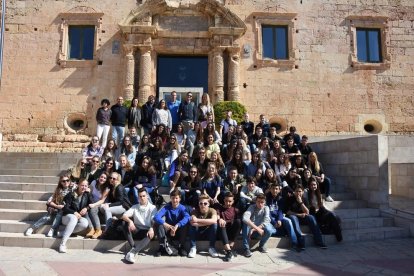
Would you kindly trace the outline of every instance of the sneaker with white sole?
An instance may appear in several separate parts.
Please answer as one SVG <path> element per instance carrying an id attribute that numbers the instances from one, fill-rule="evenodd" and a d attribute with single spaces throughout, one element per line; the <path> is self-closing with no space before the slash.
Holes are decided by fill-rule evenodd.
<path id="1" fill-rule="evenodd" d="M 59 248 L 59 252 L 62 253 L 66 253 L 67 252 L 67 248 L 65 244 L 60 244 Z"/>
<path id="2" fill-rule="evenodd" d="M 30 227 L 30 228 L 27 229 L 24 234 L 26 235 L 24 236 L 31 236 L 33 233 L 34 229 Z"/>
<path id="3" fill-rule="evenodd" d="M 191 247 L 190 252 L 189 250 L 188 257 L 190 258 L 194 258 L 196 255 L 197 250 L 196 247 Z"/>
<path id="4" fill-rule="evenodd" d="M 125 260 L 131 263 L 135 263 L 135 255 L 136 257 L 135 251 L 134 249 L 130 249 L 132 250 L 128 252 L 125 257 Z"/>
<path id="5" fill-rule="evenodd" d="M 46 237 L 53 237 L 54 233 L 54 229 L 52 228 L 51 228 L 46 235 Z"/>
<path id="6" fill-rule="evenodd" d="M 210 247 L 208 251 L 211 257 L 215 258 L 219 257 L 219 255 L 216 250 L 215 248 L 211 247 Z"/>
<path id="7" fill-rule="evenodd" d="M 334 200 L 331 196 L 327 196 L 325 199 L 326 202 L 334 202 Z"/>

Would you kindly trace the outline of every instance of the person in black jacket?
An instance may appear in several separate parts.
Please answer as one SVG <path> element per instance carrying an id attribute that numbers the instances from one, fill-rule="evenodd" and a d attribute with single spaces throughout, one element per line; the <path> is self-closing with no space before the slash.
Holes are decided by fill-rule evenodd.
<path id="1" fill-rule="evenodd" d="M 141 121 L 141 125 L 144 129 L 144 134 L 150 134 L 152 130 L 153 127 L 152 122 L 152 116 L 155 109 L 155 97 L 152 95 L 151 94 L 148 98 L 148 100 L 142 107 Z"/>
<path id="2" fill-rule="evenodd" d="M 181 103 L 178 111 L 179 119 L 183 125 L 185 134 L 187 134 L 187 133 L 190 128 L 190 123 L 194 123 L 197 119 L 197 108 L 196 104 L 191 100 L 193 96 L 191 92 L 189 92 L 188 91 L 186 100 L 182 102 Z"/>
<path id="3" fill-rule="evenodd" d="M 89 205 L 92 201 L 91 197 L 88 191 L 88 181 L 85 179 L 81 179 L 76 190 L 76 191 L 67 194 L 64 199 L 63 215 L 62 222 L 66 226 L 63 235 L 59 248 L 59 253 L 66 253 L 67 251 L 66 243 L 72 233 L 76 233 L 80 232 L 84 230 L 88 227 L 88 220 L 86 217 L 88 214 L 89 209 Z"/>
<path id="4" fill-rule="evenodd" d="M 128 197 L 123 185 L 121 183 L 121 176 L 116 172 L 112 172 L 109 179 L 110 187 L 110 191 L 108 197 L 108 203 L 102 204 L 100 208 L 104 211 L 105 215 L 106 223 L 106 229 L 109 229 L 112 223 L 112 217 L 115 216 L 119 217 L 127 210 L 131 207 L 131 204 Z"/>
<path id="5" fill-rule="evenodd" d="M 123 140 L 125 132 L 125 126 L 127 122 L 128 111 L 127 107 L 123 106 L 124 99 L 120 96 L 117 100 L 117 104 L 112 106 L 111 108 L 112 114 L 111 112 L 112 134 L 112 139 L 117 142 L 115 144 L 120 145 Z"/>

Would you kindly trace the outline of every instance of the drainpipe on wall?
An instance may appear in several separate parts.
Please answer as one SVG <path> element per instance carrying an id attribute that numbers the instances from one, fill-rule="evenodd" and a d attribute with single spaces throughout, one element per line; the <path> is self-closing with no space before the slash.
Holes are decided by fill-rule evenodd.
<path id="1" fill-rule="evenodd" d="M 5 26 L 5 22 L 6 4 L 6 0 L 1 0 L 1 30 L 0 37 L 1 35 L 0 42 L 0 88 L 1 86 L 2 76 L 3 58 L 4 39 Z"/>

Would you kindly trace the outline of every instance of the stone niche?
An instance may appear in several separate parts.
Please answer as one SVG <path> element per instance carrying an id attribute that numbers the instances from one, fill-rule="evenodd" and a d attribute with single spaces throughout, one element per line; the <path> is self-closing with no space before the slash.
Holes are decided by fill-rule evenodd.
<path id="1" fill-rule="evenodd" d="M 240 18 L 225 7 L 221 1 L 210 0 L 190 1 L 183 2 L 162 0 L 149 0 L 132 11 L 119 25 L 124 38 L 123 45 L 125 56 L 125 73 L 124 98 L 130 99 L 137 94 L 140 102 L 146 102 L 148 96 L 156 94 L 156 61 L 158 54 L 177 55 L 204 55 L 209 57 L 209 85 L 208 92 L 213 102 L 217 102 L 226 99 L 236 101 L 240 99 L 239 88 L 240 46 L 237 41 L 246 31 L 246 26 Z M 139 68 L 138 77 L 134 76 L 134 68 Z M 228 64 L 228 74 L 224 73 L 224 64 Z M 135 60 L 139 61 L 139 66 L 135 67 Z"/>

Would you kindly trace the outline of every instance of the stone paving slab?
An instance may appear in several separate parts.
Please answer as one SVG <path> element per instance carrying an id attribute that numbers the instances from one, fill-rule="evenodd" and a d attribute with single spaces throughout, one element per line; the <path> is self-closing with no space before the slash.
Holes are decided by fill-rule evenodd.
<path id="1" fill-rule="evenodd" d="M 239 255 L 230 263 L 223 262 L 224 255 L 220 251 L 220 258 L 211 258 L 204 252 L 199 252 L 196 257 L 192 259 L 185 257 L 155 257 L 151 255 L 141 254 L 137 257 L 137 262 L 131 265 L 125 262 L 123 253 L 115 250 L 104 252 L 71 249 L 65 254 L 61 254 L 52 249 L 9 247 L 0 247 L 0 275 L 77 275 L 172 275 L 189 276 L 202 275 L 226 275 L 233 276 L 256 275 L 377 275 L 413 275 L 414 267 L 414 239 L 393 239 L 371 242 L 346 243 L 330 246 L 326 251 L 312 246 L 301 252 L 271 247 L 266 255 L 255 251 L 250 259 Z"/>

